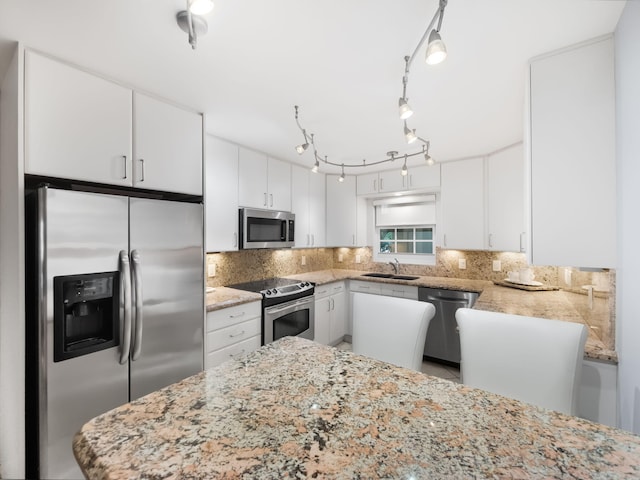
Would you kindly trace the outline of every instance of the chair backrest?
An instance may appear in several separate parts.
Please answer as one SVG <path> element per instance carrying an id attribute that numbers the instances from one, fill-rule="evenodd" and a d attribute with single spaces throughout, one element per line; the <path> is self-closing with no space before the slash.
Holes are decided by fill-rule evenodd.
<path id="1" fill-rule="evenodd" d="M 456 315 L 460 335 L 461 351 L 461 379 L 464 384 L 483 389 L 542 407 L 573 415 L 576 411 L 576 404 L 585 344 L 588 332 L 585 326 L 577 323 L 462 308 L 457 310 Z"/>
<path id="2" fill-rule="evenodd" d="M 360 354 L 400 366 L 420 371 L 425 340 L 430 320 L 435 314 L 435 308 L 431 303 L 408 299 L 360 293 L 353 293 L 353 324 L 352 347 L 354 353 Z"/>

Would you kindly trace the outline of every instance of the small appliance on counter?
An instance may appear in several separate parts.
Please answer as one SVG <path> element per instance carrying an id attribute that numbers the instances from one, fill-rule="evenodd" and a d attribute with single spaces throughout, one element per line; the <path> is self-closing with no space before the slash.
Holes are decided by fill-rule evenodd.
<path id="1" fill-rule="evenodd" d="M 310 282 L 302 282 L 290 279 L 276 277 L 269 279 L 231 285 L 227 287 L 262 294 L 262 346 L 286 336 L 297 336 L 311 340 L 314 340 L 315 312 L 315 285 Z"/>

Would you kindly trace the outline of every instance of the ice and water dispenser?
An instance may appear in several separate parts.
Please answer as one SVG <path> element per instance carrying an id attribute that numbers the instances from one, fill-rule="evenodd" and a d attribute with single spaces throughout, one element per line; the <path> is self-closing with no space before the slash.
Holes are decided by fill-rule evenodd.
<path id="1" fill-rule="evenodd" d="M 119 272 L 100 273 L 54 277 L 54 363 L 119 345 Z"/>

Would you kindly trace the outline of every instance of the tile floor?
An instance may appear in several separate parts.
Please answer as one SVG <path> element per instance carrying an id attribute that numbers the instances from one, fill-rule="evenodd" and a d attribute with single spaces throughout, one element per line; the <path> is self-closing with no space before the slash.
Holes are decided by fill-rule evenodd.
<path id="1" fill-rule="evenodd" d="M 433 362 L 425 361 L 423 360 L 421 371 L 426 374 L 442 378 L 458 383 L 460 383 L 460 372 L 457 368 Z M 351 351 L 351 344 L 347 342 L 342 342 L 335 347 L 339 349 Z"/>

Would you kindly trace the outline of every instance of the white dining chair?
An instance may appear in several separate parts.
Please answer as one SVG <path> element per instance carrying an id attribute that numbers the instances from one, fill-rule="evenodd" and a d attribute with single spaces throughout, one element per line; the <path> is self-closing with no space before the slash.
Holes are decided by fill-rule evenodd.
<path id="1" fill-rule="evenodd" d="M 463 384 L 479 388 L 539 406 L 575 416 L 577 397 L 585 344 L 588 333 L 584 324 L 462 308 L 456 311 L 461 347 L 461 380 Z"/>
<path id="2" fill-rule="evenodd" d="M 396 365 L 420 371 L 426 335 L 431 318 L 435 315 L 435 308 L 431 303 L 402 298 L 360 293 L 354 293 L 352 306 L 353 318 L 352 351 L 355 353 L 367 356 Z"/>

